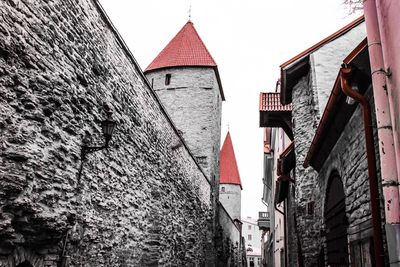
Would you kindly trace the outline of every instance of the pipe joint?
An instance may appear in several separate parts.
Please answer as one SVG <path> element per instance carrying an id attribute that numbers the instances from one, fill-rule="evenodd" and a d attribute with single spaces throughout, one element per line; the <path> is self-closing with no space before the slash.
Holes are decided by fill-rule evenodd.
<path id="1" fill-rule="evenodd" d="M 392 180 L 388 180 L 390 181 L 386 181 L 382 182 L 382 186 L 385 187 L 396 187 L 400 186 L 400 183 L 398 181 Z"/>
<path id="2" fill-rule="evenodd" d="M 371 72 L 371 76 L 372 76 L 376 74 L 382 74 L 386 76 L 386 77 L 390 77 L 392 76 L 392 72 L 390 68 L 389 68 L 386 70 L 382 69 L 384 68 L 380 68 L 378 69 L 377 69 Z"/>

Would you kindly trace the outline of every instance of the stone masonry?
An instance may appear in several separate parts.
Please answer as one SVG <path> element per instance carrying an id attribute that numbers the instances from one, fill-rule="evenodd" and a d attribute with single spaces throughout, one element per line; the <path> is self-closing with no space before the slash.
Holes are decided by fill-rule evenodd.
<path id="1" fill-rule="evenodd" d="M 146 73 L 146 76 L 180 132 L 211 182 L 215 180 L 216 187 L 219 183 L 219 155 L 221 132 L 221 121 L 222 101 L 216 76 L 213 68 L 205 67 L 176 67 L 165 69 L 157 70 Z M 170 74 L 170 84 L 165 85 L 165 75 Z"/>
<path id="2" fill-rule="evenodd" d="M 219 194 L 220 198 L 220 201 L 232 219 L 240 219 L 241 217 L 241 190 L 242 190 L 240 185 L 230 184 L 220 184 L 220 190 Z"/>
<path id="3" fill-rule="evenodd" d="M 315 208 L 316 213 L 323 215 L 328 181 L 334 171 L 342 178 L 346 199 L 346 215 L 348 222 L 348 242 L 350 243 L 371 237 L 373 236 L 370 205 L 370 198 L 365 141 L 362 111 L 360 104 L 358 106 L 345 128 L 343 132 L 320 171 L 318 176 L 317 185 L 321 190 L 316 193 L 317 202 Z M 369 100 L 373 114 L 373 125 L 376 150 L 378 149 L 376 126 L 376 120 L 373 103 L 371 86 L 365 95 Z M 381 179 L 380 171 L 378 166 L 378 179 Z M 376 153 L 377 157 L 377 164 L 379 161 L 379 154 Z"/>
<path id="4" fill-rule="evenodd" d="M 300 80 L 293 90 L 293 112 L 292 110 L 294 125 L 294 136 L 296 159 L 295 175 L 296 183 L 295 188 L 294 211 L 296 218 L 297 229 L 289 229 L 289 232 L 297 237 L 289 240 L 289 252 L 296 251 L 298 247 L 297 238 L 299 238 L 302 251 L 302 255 L 304 259 L 304 266 L 314 266 L 320 247 L 319 236 L 319 231 L 321 228 L 321 220 L 318 214 L 309 215 L 306 209 L 308 203 L 315 201 L 315 191 L 319 191 L 315 186 L 317 179 L 317 173 L 311 168 L 304 169 L 302 165 L 317 126 L 315 109 L 313 109 L 312 101 L 313 97 L 312 90 L 309 90 L 311 82 L 310 76 L 306 76 Z M 289 257 L 290 266 L 294 266 L 293 262 L 298 259 L 294 257 Z M 294 220 L 290 225 L 295 225 Z"/>
<path id="5" fill-rule="evenodd" d="M 200 266 L 204 261 L 206 248 L 209 243 L 211 218 L 210 183 L 166 113 L 129 51 L 95 0 L 7 0 L 0 2 L 0 194 L 0 266 L 15 266 L 27 259 L 33 266 L 58 266 L 61 260 L 69 259 L 72 266 Z M 81 147 L 85 140 L 92 144 L 103 143 L 99 122 L 104 119 L 106 107 L 111 109 L 118 125 L 109 148 L 89 155 L 85 162 L 81 162 Z M 77 177 L 81 163 L 83 168 L 81 178 Z M 213 146 L 204 156 L 210 157 Z"/>
<path id="6" fill-rule="evenodd" d="M 304 168 L 303 165 L 305 158 L 319 123 L 319 119 L 324 111 L 327 100 L 331 91 L 342 61 L 356 45 L 358 45 L 365 36 L 365 23 L 361 24 L 334 40 L 326 44 L 314 52 L 310 56 L 310 70 L 308 74 L 299 80 L 293 89 L 292 95 L 293 107 L 292 115 L 293 119 L 293 128 L 295 145 L 296 163 L 294 176 L 296 180 L 294 194 L 294 203 L 290 203 L 291 211 L 288 213 L 294 213 L 296 218 L 296 222 L 289 222 L 289 236 L 297 236 L 288 240 L 289 250 L 289 266 L 296 266 L 298 256 L 303 258 L 304 266 L 314 266 L 318 260 L 318 255 L 321 249 L 320 244 L 323 242 L 320 231 L 323 227 L 323 214 L 321 208 L 324 203 L 324 198 L 320 197 L 325 195 L 325 187 L 317 186 L 320 181 L 318 177 L 318 173 L 311 168 Z M 296 253 L 298 247 L 302 250 L 300 255 Z M 313 210 L 308 210 L 309 206 L 314 206 Z"/>

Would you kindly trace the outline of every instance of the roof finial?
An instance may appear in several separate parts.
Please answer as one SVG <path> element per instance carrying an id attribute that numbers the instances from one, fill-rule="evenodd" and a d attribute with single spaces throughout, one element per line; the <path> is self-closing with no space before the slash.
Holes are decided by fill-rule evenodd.
<path id="1" fill-rule="evenodd" d="M 190 3 L 188 13 L 189 21 L 191 21 L 191 13 L 192 5 L 190 0 Z"/>

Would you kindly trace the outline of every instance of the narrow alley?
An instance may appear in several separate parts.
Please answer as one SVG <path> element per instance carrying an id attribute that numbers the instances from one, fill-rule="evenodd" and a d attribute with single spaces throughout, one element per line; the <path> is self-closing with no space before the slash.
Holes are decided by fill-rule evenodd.
<path id="1" fill-rule="evenodd" d="M 260 0 L 249 3 L 236 0 L 140 1 L 100 0 L 1 0 L 0 6 L 0 267 L 136 267 L 159 266 L 218 267 L 400 267 L 400 214 L 399 193 L 400 161 L 400 92 L 398 86 L 400 75 L 400 2 L 393 0 L 330 0 L 325 3 L 285 0 L 272 3 Z"/>

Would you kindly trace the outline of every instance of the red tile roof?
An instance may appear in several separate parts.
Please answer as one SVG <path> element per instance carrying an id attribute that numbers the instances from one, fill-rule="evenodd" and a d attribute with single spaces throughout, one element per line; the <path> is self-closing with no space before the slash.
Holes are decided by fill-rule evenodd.
<path id="1" fill-rule="evenodd" d="M 184 26 L 177 34 L 160 53 L 150 64 L 145 70 L 145 72 L 152 70 L 169 67 L 180 66 L 204 66 L 217 67 L 216 63 L 207 49 L 194 27 L 192 22 L 188 21 Z"/>
<path id="2" fill-rule="evenodd" d="M 228 132 L 221 150 L 220 155 L 220 184 L 233 184 L 240 185 L 241 189 L 242 189 L 241 181 L 237 164 L 233 147 L 232 141 L 230 135 L 230 133 Z"/>
<path id="3" fill-rule="evenodd" d="M 280 93 L 262 93 L 261 91 L 260 96 L 260 105 L 259 107 L 260 111 L 292 111 L 292 105 L 290 104 L 286 105 L 282 105 L 280 101 Z"/>

